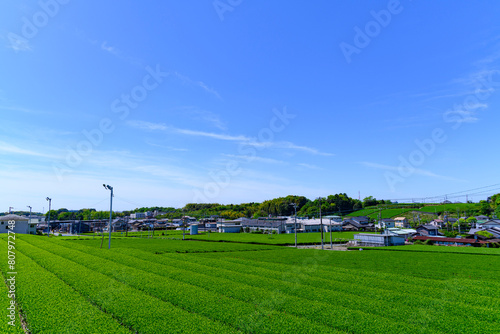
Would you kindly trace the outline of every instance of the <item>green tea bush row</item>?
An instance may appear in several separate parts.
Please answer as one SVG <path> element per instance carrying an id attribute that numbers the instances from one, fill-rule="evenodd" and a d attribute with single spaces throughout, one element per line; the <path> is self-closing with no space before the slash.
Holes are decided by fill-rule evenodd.
<path id="1" fill-rule="evenodd" d="M 22 311 L 31 333 L 86 333 L 90 327 L 98 332 L 107 333 L 130 333 L 129 329 L 124 327 L 110 315 L 103 312 L 93 305 L 85 298 L 51 273 L 37 264 L 18 250 L 16 250 L 16 300 L 21 306 Z M 9 270 L 2 264 L 2 270 L 5 274 Z M 0 247 L 6 247 L 7 243 L 1 240 Z M 21 328 L 18 320 L 16 327 Z M 8 295 L 2 295 L 2 299 Z M 17 241 L 16 246 L 21 242 Z"/>
<path id="2" fill-rule="evenodd" d="M 333 329 L 299 317 L 284 313 L 278 312 L 266 307 L 258 307 L 254 304 L 245 302 L 186 283 L 164 277 L 98 257 L 79 251 L 70 249 L 59 245 L 54 242 L 46 241 L 45 243 L 50 243 L 49 250 L 75 262 L 73 265 L 82 266 L 98 275 L 103 274 L 114 280 L 124 283 L 129 286 L 143 291 L 145 296 L 150 295 L 171 303 L 194 314 L 201 314 L 212 320 L 224 323 L 245 332 L 274 333 L 289 333 L 295 331 L 321 333 L 335 333 Z M 39 240 L 29 240 L 32 244 L 37 244 Z M 199 330 L 204 333 L 208 333 L 206 329 Z M 111 255 L 107 250 L 101 250 L 103 254 L 107 252 Z M 229 289 L 238 287 L 225 286 Z"/>
<path id="3" fill-rule="evenodd" d="M 81 294 L 97 305 L 103 310 L 117 318 L 126 326 L 140 333 L 184 333 L 189 332 L 212 333 L 235 333 L 236 330 L 198 315 L 189 312 L 116 280 L 58 255 L 52 253 L 58 246 L 50 241 L 32 238 L 23 238 L 31 243 L 19 241 L 18 245 L 21 251 L 74 289 L 73 295 Z M 88 261 L 93 261 L 94 265 L 102 267 L 112 272 L 116 275 L 125 277 L 129 275 L 123 268 L 107 267 L 97 259 L 87 256 Z M 45 290 L 39 289 L 37 298 L 45 300 L 44 295 Z M 39 247 L 35 247 L 29 243 L 51 250 L 51 253 Z M 53 324 L 52 330 L 57 330 L 57 325 Z M 33 300 L 24 301 L 28 304 Z M 65 314 L 66 309 L 62 308 L 58 311 L 64 310 Z M 182 296 L 189 296 L 183 292 Z"/>

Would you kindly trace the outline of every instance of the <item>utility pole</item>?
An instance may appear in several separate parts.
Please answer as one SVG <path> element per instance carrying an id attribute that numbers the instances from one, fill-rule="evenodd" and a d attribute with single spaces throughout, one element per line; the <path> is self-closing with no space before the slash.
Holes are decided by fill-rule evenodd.
<path id="1" fill-rule="evenodd" d="M 293 206 L 295 211 L 294 220 L 294 225 L 295 241 L 295 248 L 297 248 L 297 222 L 296 218 L 297 218 L 296 214 L 296 210 L 297 204 L 295 203 L 290 203 L 289 205 Z"/>
<path id="2" fill-rule="evenodd" d="M 48 197 L 46 197 L 46 200 L 50 202 L 49 203 L 48 220 L 47 224 L 48 230 L 48 237 L 50 237 L 50 217 L 51 205 L 51 201 L 52 199 Z"/>
<path id="3" fill-rule="evenodd" d="M 332 233 L 332 218 L 329 218 L 329 222 L 330 236 L 330 246 L 332 250 L 333 248 Z"/>
<path id="4" fill-rule="evenodd" d="M 185 216 L 182 217 L 183 234 L 183 240 L 185 240 L 185 227 L 186 223 L 185 219 L 186 220 Z M 222 231 L 222 221 L 221 223 L 221 233 Z"/>
<path id="5" fill-rule="evenodd" d="M 321 204 L 322 197 L 320 197 L 318 198 L 319 202 L 319 209 L 320 219 L 321 237 L 321 244 L 322 250 L 324 250 L 324 246 L 323 229 L 322 219 Z"/>
<path id="6" fill-rule="evenodd" d="M 379 225 L 381 229 L 382 228 L 381 221 L 381 210 L 379 207 L 378 222 Z M 385 229 L 385 226 L 384 227 Z"/>

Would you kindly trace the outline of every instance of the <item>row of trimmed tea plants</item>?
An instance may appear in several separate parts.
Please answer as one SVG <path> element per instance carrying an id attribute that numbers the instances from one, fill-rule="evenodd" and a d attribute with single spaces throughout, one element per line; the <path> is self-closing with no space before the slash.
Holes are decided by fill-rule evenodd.
<path id="1" fill-rule="evenodd" d="M 149 333 L 387 333 L 498 333 L 500 322 L 497 309 L 500 302 L 500 257 L 493 255 L 476 255 L 445 253 L 375 251 L 337 252 L 314 250 L 298 250 L 288 247 L 265 246 L 158 239 L 125 238 L 112 240 L 112 249 L 99 249 L 100 241 L 23 236 L 16 243 L 19 260 L 19 289 L 18 304 L 31 333 L 60 332 L 83 333 L 98 328 L 97 332 L 116 333 L 126 332 Z M 80 316 L 71 324 L 63 321 L 65 314 L 90 314 L 89 318 Z M 61 296 L 54 302 L 49 302 L 45 297 Z M 177 255 L 175 248 L 191 252 Z M 46 319 L 47 314 L 56 314 L 52 319 Z M 1 268 L 5 275 L 6 268 L 4 263 Z M 6 242 L 0 238 L 0 247 Z M 28 286 L 35 279 L 36 285 Z"/>
<path id="2" fill-rule="evenodd" d="M 189 332 L 217 333 L 242 331 L 254 332 L 257 327 L 261 333 L 289 333 L 293 331 L 321 333 L 336 333 L 333 328 L 316 323 L 307 319 L 271 309 L 257 310 L 253 303 L 240 300 L 177 280 L 92 255 L 89 251 L 83 252 L 60 245 L 66 241 L 48 241 L 32 238 L 26 238 L 22 243 L 22 250 L 77 290 L 117 317 L 132 328 L 136 328 L 141 332 L 172 333 L 184 331 Z M 91 285 L 89 281 L 109 284 L 109 288 L 104 291 L 105 300 L 99 295 L 103 292 L 92 292 L 99 289 Z M 136 313 L 135 320 L 120 315 L 125 312 Z M 115 255 L 108 251 L 94 248 L 102 254 Z M 83 275 L 85 282 L 77 278 Z M 174 314 L 182 311 L 187 314 Z M 156 315 L 156 320 L 150 317 Z M 152 329 L 147 326 L 157 326 Z M 162 305 L 171 305 L 163 308 Z M 149 317 L 145 315 L 147 310 Z M 153 298 L 157 300 L 148 301 Z"/>

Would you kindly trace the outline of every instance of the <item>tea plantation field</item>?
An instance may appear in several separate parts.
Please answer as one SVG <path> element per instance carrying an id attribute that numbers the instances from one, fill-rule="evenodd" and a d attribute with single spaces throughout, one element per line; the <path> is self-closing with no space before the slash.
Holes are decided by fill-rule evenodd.
<path id="1" fill-rule="evenodd" d="M 2 333 L 24 333 L 22 325 L 31 333 L 482 333 L 498 333 L 500 326 L 500 256 L 496 253 L 473 254 L 445 252 L 376 250 L 340 252 L 263 245 L 157 239 L 123 238 L 112 239 L 112 249 L 100 248 L 100 239 L 17 236 L 15 243 L 16 265 L 16 312 L 22 316 L 22 324 L 17 316 L 14 326 L 7 325 L 6 317 L 0 327 Z M 6 286 L 1 288 L 0 304 L 6 315 L 9 300 Z M 0 266 L 4 280 L 9 277 L 8 263 L 5 256 Z M 0 240 L 0 246 L 7 250 L 7 240 L 4 235 Z"/>
<path id="2" fill-rule="evenodd" d="M 286 233 L 280 234 L 234 233 L 201 232 L 196 235 L 190 235 L 188 230 L 185 234 L 185 239 L 212 241 L 224 241 L 238 243 L 272 245 L 294 245 L 295 241 L 294 233 L 290 234 Z M 299 233 L 297 239 L 298 245 L 316 245 L 321 244 L 321 232 L 315 232 L 313 233 Z M 354 238 L 353 235 L 359 232 L 343 231 L 341 232 L 332 232 L 332 241 L 335 243 L 344 243 Z M 162 231 L 155 231 L 154 238 L 159 238 L 182 239 L 182 231 L 174 230 Z M 146 230 L 145 232 L 131 232 L 127 233 L 121 232 L 113 232 L 111 237 L 134 237 L 147 239 L 148 234 Z M 330 243 L 330 232 L 324 232 L 324 243 Z M 86 236 L 93 236 L 89 232 Z M 108 238 L 107 233 L 104 238 Z M 97 235 L 95 238 L 101 237 Z"/>

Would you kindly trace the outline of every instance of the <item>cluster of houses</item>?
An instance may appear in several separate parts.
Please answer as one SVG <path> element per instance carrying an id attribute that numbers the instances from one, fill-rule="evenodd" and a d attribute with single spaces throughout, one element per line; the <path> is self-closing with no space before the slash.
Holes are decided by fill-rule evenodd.
<path id="1" fill-rule="evenodd" d="M 375 226 L 384 230 L 384 232 L 377 234 L 370 234 L 362 233 L 354 236 L 356 245 L 365 246 L 381 246 L 404 245 L 408 239 L 423 241 L 429 241 L 436 245 L 459 246 L 488 246 L 500 243 L 500 219 L 491 219 L 486 216 L 476 216 L 476 222 L 472 226 L 468 227 L 467 237 L 458 236 L 454 238 L 445 237 L 439 230 L 446 229 L 447 224 L 454 223 L 459 220 L 455 218 L 448 218 L 446 222 L 440 219 L 436 219 L 427 224 L 420 225 L 414 229 L 410 228 L 408 222 L 404 217 L 400 217 L 392 219 L 383 219 Z M 479 232 L 487 232 L 485 237 L 485 233 Z"/>
<path id="2" fill-rule="evenodd" d="M 382 219 L 375 223 L 365 216 L 353 217 L 324 216 L 320 219 L 315 218 L 311 219 L 300 217 L 264 217 L 255 219 L 241 218 L 234 220 L 225 220 L 215 216 L 198 220 L 193 217 L 185 216 L 180 219 L 155 219 L 152 213 L 133 213 L 128 217 L 113 219 L 111 227 L 113 232 L 126 232 L 150 230 L 184 229 L 191 234 L 207 231 L 225 233 L 256 232 L 281 234 L 286 233 L 330 232 L 349 231 L 367 232 L 384 231 L 379 233 L 361 233 L 354 236 L 354 243 L 361 246 L 378 246 L 403 245 L 409 239 L 425 241 L 430 239 L 434 244 L 445 245 L 454 245 L 477 246 L 500 242 L 500 220 L 490 218 L 486 216 L 476 216 L 476 223 L 468 228 L 467 237 L 447 238 L 438 231 L 446 227 L 446 222 L 440 219 L 436 219 L 427 224 L 420 225 L 415 228 L 411 228 L 406 217 L 398 217 L 391 219 Z M 108 232 L 109 220 L 100 220 L 72 221 L 50 221 L 50 232 L 68 234 L 76 234 L 94 232 Z M 8 229 L 8 221 L 15 221 L 14 233 L 35 234 L 39 231 L 47 233 L 47 223 L 43 217 L 27 217 L 11 214 L 0 216 L 0 233 L 6 233 Z M 447 223 L 452 223 L 459 219 L 448 218 Z M 490 238 L 479 232 L 486 232 Z"/>

